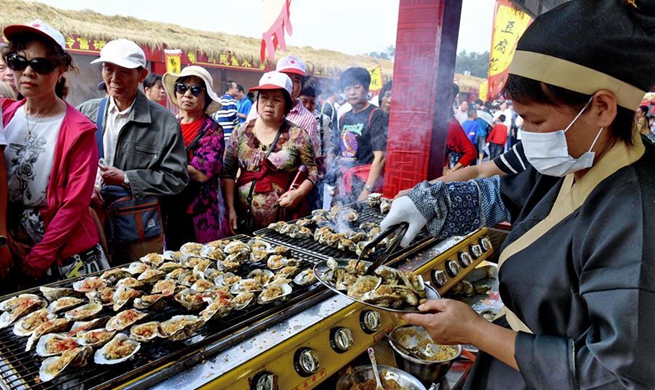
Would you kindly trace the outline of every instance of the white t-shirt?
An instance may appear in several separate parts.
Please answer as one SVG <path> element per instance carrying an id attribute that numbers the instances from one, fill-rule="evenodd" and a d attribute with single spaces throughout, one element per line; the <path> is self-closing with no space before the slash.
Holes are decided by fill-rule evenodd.
<path id="1" fill-rule="evenodd" d="M 21 204 L 27 207 L 41 207 L 46 205 L 46 195 L 49 179 L 51 174 L 58 136 L 65 112 L 53 117 L 41 118 L 27 117 L 24 106 L 20 106 L 4 131 L 8 145 L 5 149 L 4 156 L 8 172 L 8 201 Z M 31 130 L 31 136 L 28 141 L 28 123 Z"/>

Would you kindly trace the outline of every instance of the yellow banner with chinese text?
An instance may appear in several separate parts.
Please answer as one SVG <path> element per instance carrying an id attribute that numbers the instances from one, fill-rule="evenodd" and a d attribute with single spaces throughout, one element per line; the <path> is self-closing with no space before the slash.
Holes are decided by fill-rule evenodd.
<path id="1" fill-rule="evenodd" d="M 167 49 L 164 50 L 166 66 L 166 71 L 169 73 L 179 74 L 181 71 L 181 60 L 182 50 L 171 50 Z"/>
<path id="2" fill-rule="evenodd" d="M 489 66 L 488 97 L 493 98 L 501 92 L 507 77 L 509 68 L 519 39 L 533 20 L 529 15 L 514 5 L 508 0 L 497 0 L 495 9 L 494 24 Z"/>
<path id="3" fill-rule="evenodd" d="M 370 91 L 377 91 L 381 89 L 383 87 L 382 82 L 381 69 L 381 65 L 378 65 L 378 66 L 374 68 L 369 70 L 369 73 L 371 78 L 371 82 L 369 88 Z"/>

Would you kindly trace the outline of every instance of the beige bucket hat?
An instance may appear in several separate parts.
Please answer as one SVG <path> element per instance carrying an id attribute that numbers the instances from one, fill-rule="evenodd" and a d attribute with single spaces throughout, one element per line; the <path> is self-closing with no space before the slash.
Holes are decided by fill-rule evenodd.
<path id="1" fill-rule="evenodd" d="M 163 75 L 162 79 L 162 83 L 171 103 L 178 107 L 175 92 L 175 83 L 180 78 L 193 76 L 197 77 L 203 81 L 208 95 L 212 101 L 207 107 L 205 113 L 210 116 L 221 108 L 220 100 L 213 89 L 213 79 L 208 71 L 202 67 L 193 65 L 185 67 L 179 74 L 170 73 L 168 72 Z"/>

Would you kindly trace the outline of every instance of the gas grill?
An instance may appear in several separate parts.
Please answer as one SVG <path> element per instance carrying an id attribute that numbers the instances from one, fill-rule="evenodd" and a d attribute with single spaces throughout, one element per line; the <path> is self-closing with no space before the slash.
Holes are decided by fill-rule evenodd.
<path id="1" fill-rule="evenodd" d="M 336 295 L 318 283 L 301 288 L 295 287 L 290 299 L 261 306 L 249 306 L 241 312 L 233 311 L 226 317 L 208 322 L 187 340 L 176 342 L 159 339 L 143 346 L 131 361 L 111 366 L 99 366 L 91 361 L 84 367 L 67 371 L 50 382 L 40 383 L 38 371 L 42 360 L 34 351 L 24 352 L 27 339 L 14 336 L 11 327 L 0 330 L 0 387 L 6 389 L 98 389 L 117 388 L 140 389 L 154 385 L 162 389 L 207 386 L 229 389 L 257 388 L 258 383 L 277 383 L 277 389 L 313 388 L 390 331 L 399 321 L 394 315 L 367 307 Z M 392 255 L 390 263 L 399 268 L 417 271 L 442 294 L 492 252 L 485 228 L 466 237 L 456 237 L 438 244 L 424 232 L 416 239 L 411 247 L 399 250 Z M 328 258 L 356 258 L 354 253 L 323 246 L 311 239 L 293 239 L 269 229 L 263 229 L 254 233 L 261 239 L 275 245 L 285 245 L 291 249 L 291 256 L 301 261 L 301 269 L 309 268 Z M 164 311 L 150 314 L 144 321 L 161 321 L 188 312 L 172 301 Z M 360 204 L 358 222 L 379 221 L 384 217 L 378 210 Z M 0 297 L 0 301 L 22 293 L 42 294 L 36 288 Z M 245 275 L 256 265 L 246 265 L 238 274 Z M 72 281 L 61 281 L 48 286 L 70 286 Z M 233 238 L 247 242 L 251 237 L 241 235 Z M 105 308 L 102 315 L 115 315 L 112 310 Z M 335 344 L 335 332 L 339 333 L 340 341 Z M 312 364 L 314 357 L 321 360 Z"/>

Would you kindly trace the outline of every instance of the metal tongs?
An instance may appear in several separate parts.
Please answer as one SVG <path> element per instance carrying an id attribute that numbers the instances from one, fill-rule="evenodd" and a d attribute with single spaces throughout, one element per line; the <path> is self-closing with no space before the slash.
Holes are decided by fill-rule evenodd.
<path id="1" fill-rule="evenodd" d="M 364 275 L 372 275 L 379 266 L 385 263 L 392 253 L 394 253 L 400 242 L 408 230 L 409 224 L 406 222 L 402 222 L 398 224 L 390 226 L 384 231 L 377 236 L 363 248 L 357 260 L 355 267 L 356 270 L 362 260 L 365 260 L 361 257 L 365 255 L 376 246 L 387 237 L 398 230 L 398 232 L 395 237 L 382 255 L 366 269 Z"/>

